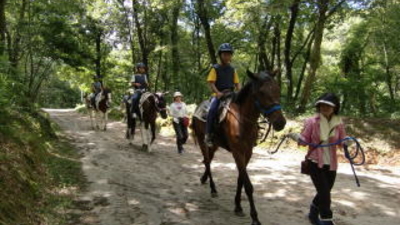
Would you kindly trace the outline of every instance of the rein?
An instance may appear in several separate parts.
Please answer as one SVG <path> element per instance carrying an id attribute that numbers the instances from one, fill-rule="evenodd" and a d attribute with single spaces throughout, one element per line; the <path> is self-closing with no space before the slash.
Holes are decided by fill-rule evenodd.
<path id="1" fill-rule="evenodd" d="M 281 105 L 277 104 L 267 108 L 263 107 L 258 100 L 255 100 L 255 105 L 259 112 L 264 116 L 264 120 L 259 122 L 254 122 L 247 117 L 242 115 L 240 117 L 247 121 L 249 123 L 253 125 L 258 125 L 256 126 L 260 129 L 264 129 L 259 124 L 268 123 L 268 127 L 267 131 L 261 141 L 261 143 L 265 142 L 267 138 L 268 137 L 272 127 L 272 125 L 269 121 L 267 117 L 269 115 L 276 111 L 280 110 L 282 109 Z M 225 107 L 229 113 L 230 112 L 239 123 L 243 124 L 243 123 L 238 117 L 235 112 L 234 112 L 227 106 L 225 106 Z"/>
<path id="2" fill-rule="evenodd" d="M 359 142 L 356 138 L 352 137 L 347 137 L 334 142 L 335 143 L 321 144 L 309 143 L 300 139 L 299 140 L 300 143 L 313 147 L 314 149 L 328 147 L 341 144 L 346 141 L 350 140 L 354 141 L 356 145 L 356 150 L 355 152 L 352 156 L 347 148 L 350 147 L 344 144 L 343 146 L 345 156 L 348 160 L 350 164 L 357 186 L 360 187 L 360 183 L 354 167 L 355 166 L 360 166 L 365 164 L 366 159 L 364 150 Z M 276 153 L 279 149 L 281 145 L 287 137 L 287 135 L 284 135 L 274 152 L 269 152 L 272 154 Z M 354 161 L 360 154 L 361 156 L 361 162 L 358 163 L 354 162 Z"/>

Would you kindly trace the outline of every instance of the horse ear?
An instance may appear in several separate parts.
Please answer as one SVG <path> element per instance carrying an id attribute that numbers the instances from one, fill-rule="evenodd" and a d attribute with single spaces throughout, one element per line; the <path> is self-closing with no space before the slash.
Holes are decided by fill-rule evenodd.
<path id="1" fill-rule="evenodd" d="M 247 69 L 247 76 L 252 79 L 255 80 L 259 79 L 258 78 L 254 73 Z"/>
<path id="2" fill-rule="evenodd" d="M 274 77 L 280 74 L 281 70 L 280 72 L 280 69 L 276 69 L 272 71 L 269 75 L 272 77 Z"/>

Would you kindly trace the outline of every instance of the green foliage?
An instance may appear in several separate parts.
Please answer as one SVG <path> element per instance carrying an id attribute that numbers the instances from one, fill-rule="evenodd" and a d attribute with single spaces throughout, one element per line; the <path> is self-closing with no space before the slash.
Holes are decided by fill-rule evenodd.
<path id="1" fill-rule="evenodd" d="M 59 224 L 63 221 L 59 209 L 64 209 L 71 204 L 71 196 L 63 196 L 58 193 L 61 188 L 82 188 L 84 182 L 80 163 L 76 154 L 72 147 L 64 142 L 57 138 L 53 126 L 44 115 L 40 113 L 0 109 L 1 116 L 0 120 L 0 165 L 0 189 L 2 190 L 0 194 L 0 224 L 38 224 L 45 220 L 52 224 Z"/>

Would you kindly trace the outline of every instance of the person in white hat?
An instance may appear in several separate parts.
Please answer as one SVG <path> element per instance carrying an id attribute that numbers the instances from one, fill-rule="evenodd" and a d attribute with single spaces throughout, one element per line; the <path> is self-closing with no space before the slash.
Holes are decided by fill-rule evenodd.
<path id="1" fill-rule="evenodd" d="M 173 98 L 174 102 L 170 105 L 169 110 L 170 115 L 173 117 L 173 125 L 176 135 L 176 141 L 178 149 L 178 153 L 182 154 L 184 150 L 183 146 L 186 142 L 188 138 L 188 132 L 187 128 L 188 124 L 188 119 L 186 105 L 182 100 L 183 96 L 181 92 L 178 91 L 174 93 Z"/>

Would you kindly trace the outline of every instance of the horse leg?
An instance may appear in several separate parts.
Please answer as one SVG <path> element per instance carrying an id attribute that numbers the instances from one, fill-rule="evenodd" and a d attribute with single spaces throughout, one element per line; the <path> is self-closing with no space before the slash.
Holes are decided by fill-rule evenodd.
<path id="1" fill-rule="evenodd" d="M 199 140 L 199 144 L 202 151 L 203 157 L 203 163 L 205 166 L 205 170 L 201 178 L 200 177 L 201 184 L 205 184 L 206 183 L 208 179 L 208 175 L 209 171 L 207 170 L 206 163 L 207 162 L 209 161 L 208 148 L 202 140 Z"/>
<path id="2" fill-rule="evenodd" d="M 212 147 L 214 148 L 210 148 L 209 151 L 210 159 L 206 166 L 206 169 L 208 166 L 208 173 L 210 182 L 211 194 L 212 197 L 218 197 L 218 195 L 215 184 L 213 180 L 212 174 L 211 171 L 211 162 L 214 156 L 214 154 L 216 150 L 216 148 Z"/>
<path id="3" fill-rule="evenodd" d="M 108 130 L 107 129 L 108 117 L 108 112 L 107 110 L 104 114 L 104 131 Z"/>
<path id="4" fill-rule="evenodd" d="M 143 150 L 148 151 L 150 151 L 149 146 L 150 148 L 149 143 L 149 139 L 148 134 L 149 136 L 148 126 L 147 128 L 144 122 L 142 122 L 141 124 L 140 122 L 140 127 L 142 140 L 143 144 L 142 146 Z"/>
<path id="5" fill-rule="evenodd" d="M 244 155 L 245 154 L 234 154 L 235 162 L 236 162 L 239 173 L 239 178 L 243 183 L 246 194 L 247 195 L 250 207 L 250 215 L 252 219 L 252 224 L 250 225 L 261 225 L 260 220 L 259 222 L 258 215 L 254 202 L 253 195 L 254 189 L 247 172 L 246 170 L 246 166 L 248 161 Z"/>
<path id="6" fill-rule="evenodd" d="M 238 176 L 237 183 L 237 187 L 235 199 L 235 207 L 234 211 L 237 216 L 244 216 L 243 210 L 241 206 L 241 196 L 243 185 L 243 181 L 240 176 Z"/>
<path id="7" fill-rule="evenodd" d="M 202 143 L 202 150 L 204 147 L 205 151 L 204 150 L 203 153 L 204 159 L 205 171 L 201 179 L 202 184 L 204 184 L 207 180 L 208 177 L 210 182 L 211 196 L 213 197 L 217 197 L 218 195 L 215 184 L 213 180 L 211 169 L 211 162 L 214 156 L 217 147 L 215 147 L 209 148 L 205 146 L 205 143 Z"/>
<path id="8" fill-rule="evenodd" d="M 156 125 L 155 121 L 154 121 L 150 123 L 151 129 L 151 135 L 152 135 L 150 144 L 152 144 L 154 141 L 156 137 L 155 138 Z"/>
<path id="9" fill-rule="evenodd" d="M 94 117 L 94 110 L 90 109 L 89 108 L 89 112 L 91 124 L 91 128 L 94 130 L 95 130 Z"/>

